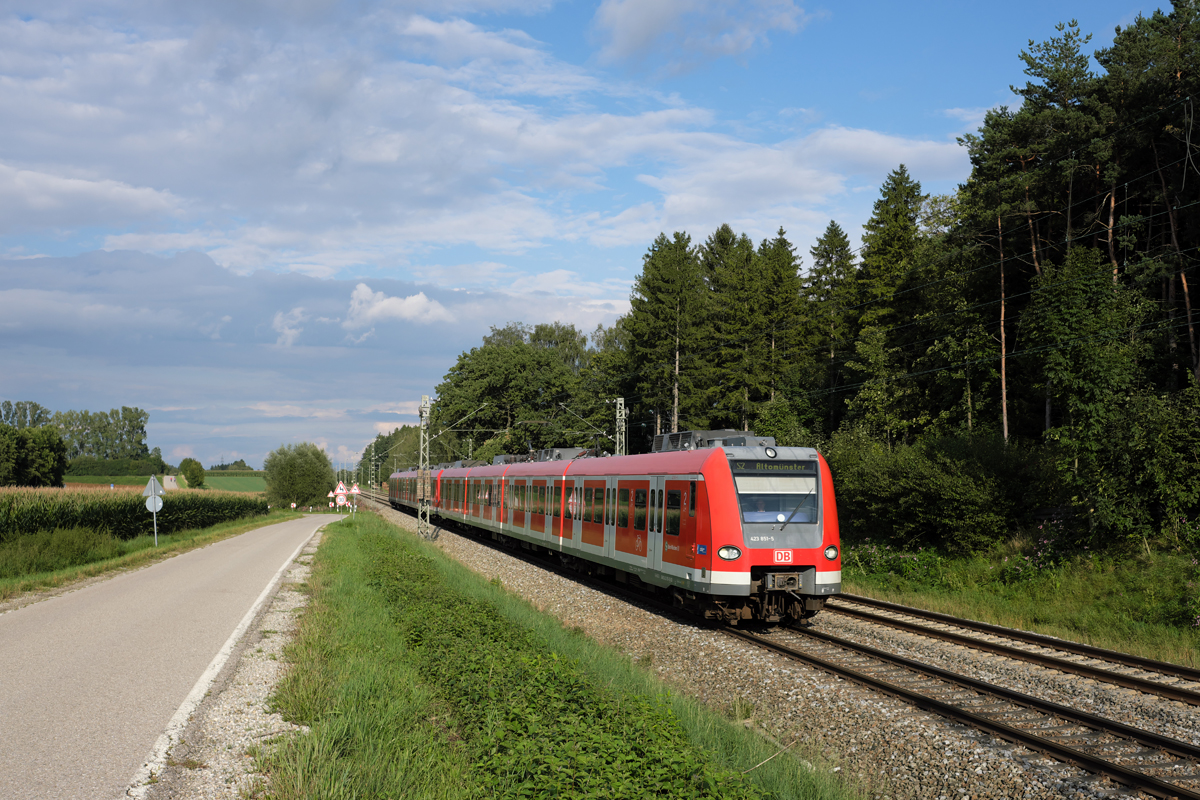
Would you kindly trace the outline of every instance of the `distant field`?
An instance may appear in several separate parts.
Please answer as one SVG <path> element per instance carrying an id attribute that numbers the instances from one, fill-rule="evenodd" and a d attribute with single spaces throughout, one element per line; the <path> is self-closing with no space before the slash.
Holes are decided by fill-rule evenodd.
<path id="1" fill-rule="evenodd" d="M 257 476 L 227 476 L 211 472 L 205 474 L 205 485 L 217 490 L 241 492 L 262 492 L 266 490 L 265 478 Z"/>
<path id="2" fill-rule="evenodd" d="M 105 485 L 114 484 L 118 486 L 140 486 L 144 487 L 149 480 L 149 476 L 96 476 L 74 475 L 65 475 L 63 479 L 65 484 L 92 484 Z"/>

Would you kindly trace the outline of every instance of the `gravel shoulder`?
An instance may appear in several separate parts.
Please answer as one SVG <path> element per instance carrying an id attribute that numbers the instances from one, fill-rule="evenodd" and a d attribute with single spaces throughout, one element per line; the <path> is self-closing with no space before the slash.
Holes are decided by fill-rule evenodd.
<path id="1" fill-rule="evenodd" d="M 283 648 L 295 633 L 298 621 L 309 601 L 304 586 L 311 573 L 311 562 L 323 534 L 319 530 L 285 573 L 274 596 L 264 606 L 187 725 L 179 743 L 170 752 L 166 768 L 141 796 L 149 800 L 179 800 L 197 798 L 235 800 L 259 795 L 263 782 L 248 751 L 276 736 L 302 732 L 306 729 L 287 722 L 269 709 L 269 698 L 285 672 Z"/>

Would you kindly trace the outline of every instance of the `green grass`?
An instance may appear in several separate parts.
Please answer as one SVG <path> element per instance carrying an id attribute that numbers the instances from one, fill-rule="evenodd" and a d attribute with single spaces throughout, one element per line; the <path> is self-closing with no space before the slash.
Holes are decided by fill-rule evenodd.
<path id="1" fill-rule="evenodd" d="M 228 476 L 217 473 L 206 473 L 204 483 L 205 487 L 225 491 L 248 492 L 266 492 L 265 478 L 256 476 Z"/>
<path id="2" fill-rule="evenodd" d="M 851 796 L 828 774 L 810 772 L 788 753 L 752 770 L 779 750 L 775 745 L 691 700 L 670 691 L 627 658 L 544 615 L 497 583 L 488 583 L 433 547 L 369 514 L 329 526 L 313 565 L 311 604 L 287 653 L 292 665 L 274 700 L 287 718 L 311 727 L 308 733 L 279 739 L 257 752 L 274 798 L 403 797 L 407 798 L 550 797 L 837 798 Z"/>
<path id="3" fill-rule="evenodd" d="M 296 518 L 297 514 L 290 511 L 273 511 L 268 515 L 221 523 L 207 528 L 180 531 L 169 535 L 159 535 L 157 548 L 151 535 L 122 540 L 105 533 L 79 528 L 26 535 L 0 545 L 0 601 L 29 591 L 58 587 L 109 572 L 137 567 L 264 526 Z"/>
<path id="4" fill-rule="evenodd" d="M 149 482 L 150 476 L 108 476 L 68 475 L 63 478 L 65 484 L 84 484 L 105 485 L 114 484 L 120 486 L 144 486 Z"/>
<path id="5" fill-rule="evenodd" d="M 987 555 L 970 558 L 948 558 L 927 550 L 902 554 L 879 545 L 848 545 L 843 553 L 844 591 L 1001 625 L 1019 628 L 1192 667 L 1200 666 L 1200 555 L 1176 549 L 1103 554 L 1058 552 L 1051 538 L 1036 541 L 1015 541 L 999 546 Z"/>

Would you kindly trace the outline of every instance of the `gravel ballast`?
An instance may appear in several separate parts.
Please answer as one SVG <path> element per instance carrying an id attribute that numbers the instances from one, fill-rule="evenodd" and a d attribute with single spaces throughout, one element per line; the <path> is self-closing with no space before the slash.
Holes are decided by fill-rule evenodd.
<path id="1" fill-rule="evenodd" d="M 1027 750 L 926 713 L 901 702 L 726 637 L 708 628 L 667 617 L 545 569 L 444 528 L 435 543 L 445 552 L 488 579 L 499 579 L 506 587 L 570 627 L 581 627 L 592 639 L 622 651 L 676 689 L 736 717 L 784 745 L 792 744 L 798 755 L 826 769 L 838 771 L 873 798 L 901 800 L 1044 798 L 1100 798 L 1141 797 L 1107 781 Z M 380 506 L 381 514 L 402 527 L 416 531 L 414 517 Z M 817 614 L 822 626 L 844 625 L 844 620 Z M 1039 671 L 1017 661 L 1011 670 Z M 1172 714 L 1182 713 L 1173 703 L 1161 704 Z"/>

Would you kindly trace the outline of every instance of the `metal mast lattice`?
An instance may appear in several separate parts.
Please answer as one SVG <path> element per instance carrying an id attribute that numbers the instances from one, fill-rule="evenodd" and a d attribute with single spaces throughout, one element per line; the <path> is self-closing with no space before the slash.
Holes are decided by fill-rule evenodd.
<path id="1" fill-rule="evenodd" d="M 615 445 L 616 455 L 627 455 L 626 430 L 626 411 L 623 396 L 616 398 L 616 424 Z"/>
<path id="2" fill-rule="evenodd" d="M 435 529 L 430 522 L 431 493 L 430 480 L 429 445 L 429 421 L 431 406 L 428 396 L 422 396 L 420 411 L 420 435 L 418 477 L 418 534 L 422 537 L 432 540 L 437 538 Z"/>

